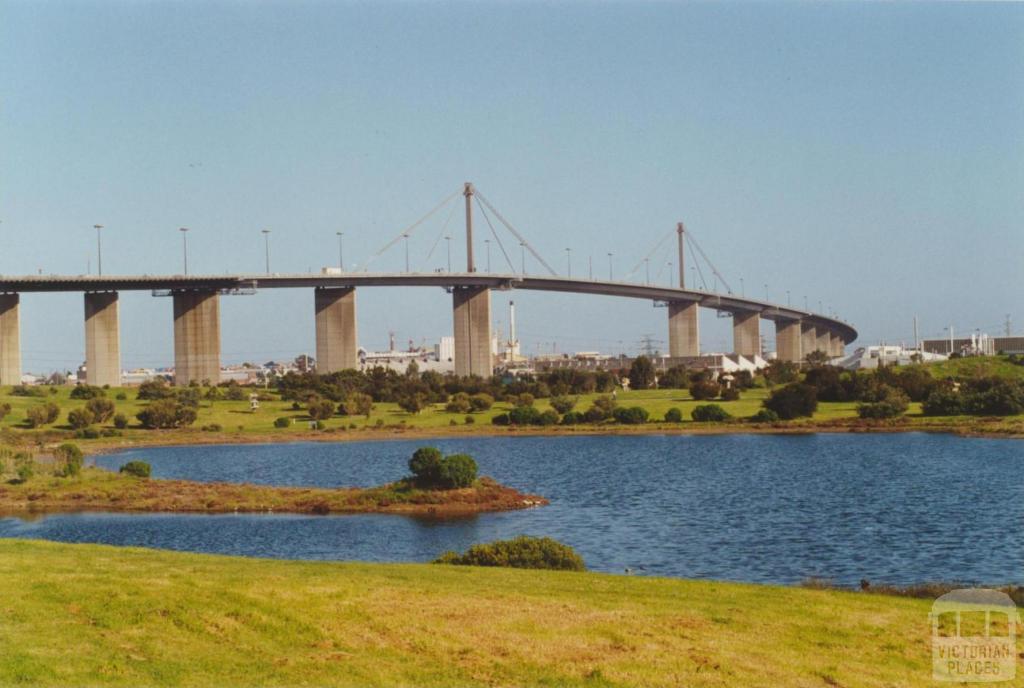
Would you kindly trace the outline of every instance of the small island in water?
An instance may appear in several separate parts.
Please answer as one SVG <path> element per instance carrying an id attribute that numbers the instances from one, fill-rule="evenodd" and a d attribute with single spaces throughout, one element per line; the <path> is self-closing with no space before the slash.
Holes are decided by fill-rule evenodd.
<path id="1" fill-rule="evenodd" d="M 148 463 L 131 461 L 117 473 L 99 468 L 82 466 L 82 455 L 75 445 L 64 444 L 43 461 L 23 454 L 5 462 L 8 474 L 0 485 L 0 514 L 15 514 L 87 511 L 207 513 L 261 513 L 336 514 L 381 513 L 439 517 L 524 509 L 548 504 L 548 500 L 500 484 L 487 476 L 478 477 L 475 461 L 467 455 L 444 456 L 432 447 L 419 448 L 410 461 L 411 475 L 384 485 L 366 488 L 344 487 L 334 488 L 274 486 L 219 482 L 205 482 L 150 478 Z"/>

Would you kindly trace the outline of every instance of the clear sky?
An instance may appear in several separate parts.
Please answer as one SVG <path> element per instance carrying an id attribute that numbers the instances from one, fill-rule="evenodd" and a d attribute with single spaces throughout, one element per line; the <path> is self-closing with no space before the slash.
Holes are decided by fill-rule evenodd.
<path id="1" fill-rule="evenodd" d="M 0 2 L 0 273 L 83 273 L 96 267 L 94 224 L 104 224 L 104 273 L 164 273 L 181 271 L 180 226 L 190 227 L 190 272 L 262 271 L 262 228 L 270 228 L 272 270 L 304 272 L 337 263 L 336 231 L 345 231 L 346 264 L 358 264 L 466 180 L 472 180 L 560 272 L 572 246 L 573 272 L 607 274 L 608 251 L 621 277 L 682 219 L 735 290 L 779 300 L 822 302 L 859 328 L 862 342 L 911 340 L 914 314 L 925 336 L 942 336 L 944 326 L 1001 333 L 1006 313 L 1024 331 L 1024 4 L 744 3 L 500 3 Z M 666 312 L 638 300 L 516 292 L 520 334 L 526 349 L 634 351 L 642 335 L 667 340 Z M 313 350 L 313 298 L 307 289 L 222 298 L 223 359 L 261 361 Z M 433 341 L 451 330 L 451 299 L 438 289 L 361 289 L 358 306 L 361 345 L 383 349 L 392 330 L 398 340 Z M 23 367 L 34 372 L 77 365 L 84 355 L 81 294 L 22 296 Z M 168 364 L 172 361 L 170 299 L 122 294 L 122 348 L 125 367 Z M 409 239 L 414 270 L 444 266 L 443 245 L 424 261 L 444 222 L 440 216 Z M 729 320 L 702 314 L 704 349 L 729 349 Z M 374 269 L 403 269 L 401 244 L 374 262 Z M 506 328 L 508 293 L 494 294 L 495 322 Z M 463 244 L 455 240 L 452 260 L 464 265 Z M 449 228 L 459 237 L 459 214 Z"/>

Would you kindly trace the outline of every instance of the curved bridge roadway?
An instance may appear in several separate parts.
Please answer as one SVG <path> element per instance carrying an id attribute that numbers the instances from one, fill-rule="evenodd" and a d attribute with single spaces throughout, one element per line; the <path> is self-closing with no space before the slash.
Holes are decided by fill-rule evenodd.
<path id="1" fill-rule="evenodd" d="M 321 274 L 61 276 L 57 275 L 0 276 L 0 384 L 11 384 L 15 365 L 20 379 L 20 354 L 18 350 L 18 293 L 84 291 L 86 303 L 86 359 L 90 384 L 118 384 L 120 374 L 117 291 L 147 290 L 175 297 L 175 364 L 179 382 L 201 378 L 217 379 L 219 368 L 219 294 L 271 288 L 312 288 L 316 289 L 317 360 L 328 370 L 352 366 L 355 354 L 355 287 L 417 286 L 438 287 L 452 291 L 455 311 L 456 373 L 490 374 L 490 290 L 517 289 L 627 297 L 663 303 L 668 306 L 670 356 L 685 358 L 699 355 L 697 308 L 702 307 L 729 313 L 734 317 L 735 352 L 747 356 L 760 353 L 759 319 L 774 320 L 779 358 L 798 361 L 813 349 L 840 356 L 844 346 L 857 338 L 857 331 L 848 323 L 825 315 L 735 295 L 633 283 L 573 278 L 486 273 L 333 273 Z"/>

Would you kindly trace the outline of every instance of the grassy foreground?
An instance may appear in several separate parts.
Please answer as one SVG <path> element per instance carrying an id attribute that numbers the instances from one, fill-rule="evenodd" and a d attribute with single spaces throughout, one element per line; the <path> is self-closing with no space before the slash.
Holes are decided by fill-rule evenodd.
<path id="1" fill-rule="evenodd" d="M 37 475 L 24 482 L 10 481 L 0 484 L 0 514 L 40 512 L 96 511 L 223 513 L 227 512 L 350 513 L 395 513 L 409 515 L 443 516 L 521 509 L 548 503 L 542 497 L 524 494 L 484 477 L 469 487 L 461 489 L 431 490 L 420 489 L 405 481 L 371 488 L 316 488 L 268 486 L 248 484 L 195 482 L 183 480 L 144 479 L 95 468 L 85 468 L 80 475 L 71 477 Z"/>
<path id="2" fill-rule="evenodd" d="M 101 546 L 0 539 L 0 685 L 330 685 L 438 685 L 863 686 L 931 686 L 929 601 L 844 592 L 595 574 L 403 564 L 315 563 L 247 559 Z"/>

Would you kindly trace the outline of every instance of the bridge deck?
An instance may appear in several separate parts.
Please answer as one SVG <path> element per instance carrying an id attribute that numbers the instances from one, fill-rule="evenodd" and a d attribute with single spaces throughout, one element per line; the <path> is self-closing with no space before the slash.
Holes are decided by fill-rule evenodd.
<path id="1" fill-rule="evenodd" d="M 733 313 L 758 312 L 763 319 L 788 321 L 801 320 L 837 333 L 847 343 L 856 340 L 857 332 L 849 323 L 831 317 L 786 306 L 734 295 L 633 283 L 548 276 L 527 276 L 512 274 L 455 273 L 432 273 L 252 274 L 218 275 L 162 275 L 80 276 L 48 275 L 0 276 L 0 292 L 33 292 L 167 290 L 221 290 L 279 288 L 426 286 L 445 288 L 482 287 L 590 294 L 634 298 L 665 302 L 696 302 L 702 307 Z"/>

